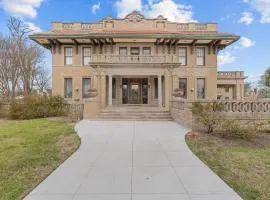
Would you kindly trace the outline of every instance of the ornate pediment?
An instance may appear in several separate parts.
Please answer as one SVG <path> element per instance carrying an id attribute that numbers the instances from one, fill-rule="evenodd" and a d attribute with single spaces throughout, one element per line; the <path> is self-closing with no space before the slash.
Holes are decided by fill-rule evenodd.
<path id="1" fill-rule="evenodd" d="M 127 15 L 124 19 L 129 22 L 134 22 L 134 23 L 143 21 L 145 18 L 142 14 L 137 11 L 133 11 L 133 12 Z"/>
<path id="2" fill-rule="evenodd" d="M 157 18 L 157 20 L 164 21 L 168 20 L 165 18 L 161 15 L 160 14 Z"/>

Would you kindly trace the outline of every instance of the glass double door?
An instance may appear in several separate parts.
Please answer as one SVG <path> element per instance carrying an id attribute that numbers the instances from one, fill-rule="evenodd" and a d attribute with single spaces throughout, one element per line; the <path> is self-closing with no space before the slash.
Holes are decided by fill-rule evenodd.
<path id="1" fill-rule="evenodd" d="M 148 104 L 148 79 L 144 78 L 133 78 L 127 79 L 129 78 L 123 78 L 122 81 L 122 103 L 125 104 Z"/>

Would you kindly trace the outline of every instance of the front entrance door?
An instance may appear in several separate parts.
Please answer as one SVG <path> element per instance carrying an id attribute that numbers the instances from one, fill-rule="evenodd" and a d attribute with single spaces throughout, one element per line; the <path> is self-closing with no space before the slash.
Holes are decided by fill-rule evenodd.
<path id="1" fill-rule="evenodd" d="M 135 78 L 129 79 L 126 78 L 122 79 L 122 103 L 125 104 L 148 104 L 148 79 Z"/>
<path id="2" fill-rule="evenodd" d="M 132 104 L 138 104 L 142 103 L 140 101 L 140 84 L 138 83 L 130 83 L 129 94 L 129 103 Z"/>

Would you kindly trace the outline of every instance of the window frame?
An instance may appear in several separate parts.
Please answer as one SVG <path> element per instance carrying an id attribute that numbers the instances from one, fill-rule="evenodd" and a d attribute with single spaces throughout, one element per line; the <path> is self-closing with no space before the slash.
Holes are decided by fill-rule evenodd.
<path id="1" fill-rule="evenodd" d="M 87 66 L 91 63 L 92 59 L 92 47 L 88 46 L 84 46 L 83 48 L 82 46 L 82 58 L 83 66 Z M 89 56 L 85 56 L 85 49 L 90 49 L 90 55 Z M 90 58 L 90 62 L 86 64 L 85 62 L 85 58 Z"/>
<path id="2" fill-rule="evenodd" d="M 83 99 L 87 99 L 90 98 L 89 93 L 89 91 L 87 95 L 85 95 L 84 90 L 84 80 L 89 80 L 89 89 L 91 89 L 91 81 L 92 81 L 91 77 L 82 77 L 82 97 Z"/>
<path id="3" fill-rule="evenodd" d="M 73 65 L 73 47 L 67 46 L 65 46 L 64 49 L 64 65 L 71 66 Z M 71 49 L 71 56 L 68 56 L 67 53 L 67 49 Z M 67 58 L 71 58 L 71 64 L 67 64 Z"/>
<path id="4" fill-rule="evenodd" d="M 130 55 L 133 56 L 139 56 L 140 54 L 140 47 L 130 47 Z M 138 50 L 138 54 L 132 54 L 132 49 L 137 49 Z"/>
<path id="5" fill-rule="evenodd" d="M 230 87 L 229 86 L 225 86 L 225 92 L 228 93 L 229 93 L 230 89 Z"/>
<path id="6" fill-rule="evenodd" d="M 202 100 L 206 99 L 206 78 L 204 77 L 197 77 L 196 82 L 197 83 L 196 86 L 196 98 L 200 100 Z M 204 94 L 203 98 L 200 98 L 198 94 L 198 87 L 199 79 L 204 80 Z"/>
<path id="7" fill-rule="evenodd" d="M 112 78 L 112 99 L 116 99 L 116 78 Z"/>
<path id="8" fill-rule="evenodd" d="M 158 78 L 154 78 L 154 99 L 157 100 L 158 98 Z"/>
<path id="9" fill-rule="evenodd" d="M 128 48 L 126 47 L 119 47 L 119 56 L 127 56 L 128 54 Z M 126 50 L 126 54 L 121 54 L 121 49 L 125 49 Z"/>
<path id="10" fill-rule="evenodd" d="M 180 62 L 183 67 L 184 66 L 187 66 L 188 65 L 188 61 L 187 57 L 188 59 L 187 51 L 188 53 L 188 48 L 186 47 L 179 47 L 178 50 L 179 64 Z M 180 49 L 185 49 L 185 57 L 180 55 Z M 185 64 L 182 63 L 180 61 L 180 58 L 184 58 L 185 60 Z"/>
<path id="11" fill-rule="evenodd" d="M 179 80 L 179 89 L 181 89 L 180 86 L 181 80 L 185 80 L 186 82 L 185 81 L 186 86 L 185 91 L 185 96 L 184 97 L 180 97 L 186 99 L 187 99 L 188 95 L 188 78 L 186 77 L 181 77 L 177 80 Z"/>
<path id="12" fill-rule="evenodd" d="M 73 81 L 72 77 L 65 77 L 64 80 L 64 98 L 67 99 L 72 99 L 73 97 Z M 69 95 L 71 96 L 67 95 L 67 86 L 66 82 L 67 84 L 66 80 L 71 80 L 71 95 Z"/>
<path id="13" fill-rule="evenodd" d="M 196 65 L 199 66 L 205 66 L 206 60 L 206 48 L 201 46 L 200 47 L 196 47 Z M 203 56 L 198 56 L 198 49 L 203 49 Z M 202 64 L 198 64 L 198 59 L 201 58 L 203 59 L 203 63 Z"/>
<path id="14" fill-rule="evenodd" d="M 151 56 L 152 51 L 151 53 L 151 47 L 143 47 L 142 50 L 142 55 L 147 56 Z M 149 50 L 149 54 L 145 54 L 144 50 L 145 52 L 145 50 Z"/>

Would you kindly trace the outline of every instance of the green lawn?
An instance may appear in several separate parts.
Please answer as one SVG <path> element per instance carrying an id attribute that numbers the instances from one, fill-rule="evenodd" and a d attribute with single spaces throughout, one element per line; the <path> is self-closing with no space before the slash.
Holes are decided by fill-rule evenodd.
<path id="1" fill-rule="evenodd" d="M 8 200 L 21 199 L 28 193 L 41 181 L 47 176 L 76 150 L 80 144 L 80 139 L 75 133 L 73 127 L 63 122 L 44 119 L 37 119 L 39 120 L 16 121 L 5 121 L 7 120 L 0 121 L 0 200 Z"/>
<path id="2" fill-rule="evenodd" d="M 236 144 L 234 140 L 229 141 L 221 138 L 217 139 L 213 137 L 208 136 L 208 138 L 198 136 L 198 138 L 187 137 L 187 142 L 192 151 L 226 182 L 245 200 L 270 200 L 270 146 L 266 145 L 263 147 L 258 147 L 250 142 L 244 145 Z"/>

